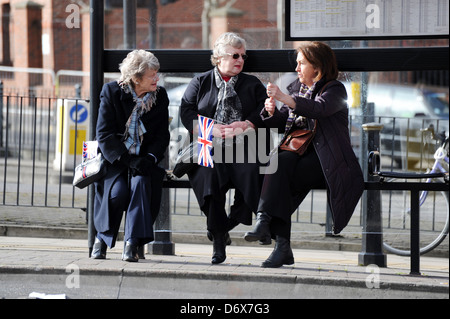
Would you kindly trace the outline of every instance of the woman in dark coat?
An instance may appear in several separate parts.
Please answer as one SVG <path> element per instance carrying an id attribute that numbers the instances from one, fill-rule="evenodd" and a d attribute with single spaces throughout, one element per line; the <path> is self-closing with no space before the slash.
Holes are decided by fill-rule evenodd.
<path id="1" fill-rule="evenodd" d="M 302 42 L 298 49 L 297 64 L 298 79 L 287 88 L 291 95 L 284 94 L 276 85 L 269 83 L 267 90 L 269 98 L 261 115 L 268 126 L 277 127 L 287 132 L 298 127 L 312 127 L 317 119 L 317 132 L 306 153 L 301 156 L 291 151 L 279 151 L 278 156 L 278 171 L 274 174 L 265 176 L 257 217 L 257 222 L 253 231 L 246 233 L 245 239 L 249 241 L 263 240 L 268 237 L 276 238 L 275 248 L 271 255 L 261 266 L 266 267 L 280 267 L 285 264 L 294 264 L 294 259 L 290 245 L 291 215 L 303 200 L 311 189 L 326 187 L 334 224 L 334 233 L 339 233 L 348 223 L 364 189 L 363 175 L 357 159 L 351 146 L 348 125 L 347 93 L 343 84 L 336 80 L 338 73 L 335 55 L 327 45 L 320 42 Z M 275 99 L 285 104 L 279 111 L 275 106 Z"/>
<path id="2" fill-rule="evenodd" d="M 166 171 L 157 165 L 163 157 L 170 140 L 168 125 L 168 106 L 169 102 L 166 91 L 163 87 L 157 86 L 159 65 L 157 58 L 151 53 L 140 49 L 129 53 L 120 66 L 121 76 L 119 81 L 105 84 L 102 90 L 96 133 L 100 150 L 109 164 L 107 175 L 95 185 L 94 222 L 97 233 L 91 258 L 101 259 L 106 258 L 106 247 L 114 248 L 123 213 L 126 210 L 125 245 L 122 260 L 133 262 L 138 261 L 138 248 L 153 240 L 153 224 L 159 211 L 163 178 Z"/>
<path id="3" fill-rule="evenodd" d="M 264 102 L 267 97 L 265 87 L 256 77 L 241 73 L 246 57 L 245 40 L 233 33 L 225 33 L 218 38 L 215 44 L 212 61 L 215 68 L 194 78 L 187 88 L 181 102 L 180 115 L 183 124 L 192 135 L 197 136 L 195 121 L 199 114 L 215 120 L 213 135 L 214 139 L 214 168 L 200 166 L 189 172 L 188 176 L 198 201 L 200 207 L 207 217 L 208 237 L 213 240 L 213 249 L 212 264 L 222 263 L 226 258 L 225 245 L 230 242 L 228 231 L 240 223 L 251 225 L 252 219 L 252 212 L 256 213 L 263 178 L 259 171 L 260 165 L 257 161 L 253 162 L 249 160 L 249 146 L 244 153 L 244 161 L 239 163 L 235 159 L 231 160 L 226 158 L 230 148 L 244 142 L 242 138 L 245 132 L 258 133 L 253 130 L 258 127 L 265 127 L 260 115 L 264 106 Z M 226 193 L 231 187 L 235 187 L 235 200 L 228 217 L 225 210 L 225 204 Z M 224 157 L 217 162 L 219 150 Z"/>

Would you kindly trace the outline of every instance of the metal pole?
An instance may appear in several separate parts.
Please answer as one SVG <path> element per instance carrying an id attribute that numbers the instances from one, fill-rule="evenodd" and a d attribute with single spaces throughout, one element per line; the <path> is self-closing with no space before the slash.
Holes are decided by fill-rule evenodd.
<path id="1" fill-rule="evenodd" d="M 104 63 L 103 57 L 104 45 L 104 1 L 92 0 L 90 2 L 90 136 L 89 136 L 92 141 L 95 137 L 95 131 L 98 115 L 98 111 L 100 103 L 100 94 L 104 79 L 103 75 Z M 88 238 L 89 256 L 91 255 L 96 233 L 93 220 L 94 220 L 94 201 L 95 193 L 94 186 L 90 185 L 88 188 L 88 201 L 87 205 L 88 221 Z"/>
<path id="2" fill-rule="evenodd" d="M 359 264 L 365 266 L 374 264 L 380 267 L 387 267 L 386 256 L 382 250 L 382 246 L 383 242 L 382 237 L 381 197 L 379 190 L 367 190 L 363 195 L 362 201 L 363 209 L 362 208 L 363 221 L 362 249 L 358 257 Z M 377 123 L 369 123 L 367 124 L 363 124 L 363 129 L 367 135 L 367 144 L 361 146 L 365 148 L 364 152 L 379 151 L 380 149 L 380 132 L 384 125 Z M 377 181 L 379 177 L 369 176 L 367 169 L 364 169 L 365 181 Z"/>
<path id="3" fill-rule="evenodd" d="M 157 40 L 157 18 L 158 6 L 157 8 L 156 0 L 150 0 L 149 5 L 149 15 L 150 19 L 149 26 L 149 49 L 154 49 L 156 48 Z"/>
<path id="4" fill-rule="evenodd" d="M 123 0 L 123 8 L 124 30 L 124 49 L 132 49 L 136 48 L 136 16 L 137 0 Z"/>
<path id="5" fill-rule="evenodd" d="M 411 207 L 411 218 L 410 248 L 411 252 L 410 263 L 410 275 L 421 275 L 420 270 L 420 219 L 419 196 L 419 190 L 411 190 L 411 195 L 410 199 Z"/>
<path id="6" fill-rule="evenodd" d="M 3 83 L 4 82 L 0 81 L 0 148 L 3 147 Z M 7 157 L 7 154 L 5 154 L 5 157 Z"/>
<path id="7" fill-rule="evenodd" d="M 172 235 L 170 213 L 170 188 L 163 188 L 162 193 L 161 204 L 159 213 L 154 224 L 154 241 L 148 245 L 148 253 L 155 255 L 175 255 L 175 245 L 172 241 Z M 169 164 L 168 157 L 168 153 L 167 151 L 162 163 L 167 170 Z"/>

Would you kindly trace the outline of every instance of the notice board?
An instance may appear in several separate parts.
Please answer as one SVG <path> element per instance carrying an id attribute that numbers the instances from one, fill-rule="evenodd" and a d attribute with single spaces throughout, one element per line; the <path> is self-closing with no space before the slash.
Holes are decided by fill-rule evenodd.
<path id="1" fill-rule="evenodd" d="M 449 38 L 449 0 L 444 0 L 285 0 L 286 14 L 286 41 L 305 40 L 342 40 L 404 38 Z"/>

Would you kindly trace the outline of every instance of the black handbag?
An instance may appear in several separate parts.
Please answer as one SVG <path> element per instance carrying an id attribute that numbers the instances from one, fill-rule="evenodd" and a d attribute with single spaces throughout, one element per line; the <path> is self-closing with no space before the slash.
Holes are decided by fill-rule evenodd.
<path id="1" fill-rule="evenodd" d="M 187 146 L 180 151 L 177 157 L 176 163 L 172 172 L 175 177 L 180 178 L 192 170 L 198 167 L 198 144 L 196 140 L 187 145 Z"/>

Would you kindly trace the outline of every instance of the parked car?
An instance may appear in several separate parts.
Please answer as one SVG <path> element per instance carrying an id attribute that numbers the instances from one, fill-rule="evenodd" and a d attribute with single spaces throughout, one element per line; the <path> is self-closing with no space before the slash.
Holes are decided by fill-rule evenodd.
<path id="1" fill-rule="evenodd" d="M 188 137 L 188 131 L 184 127 L 181 121 L 179 114 L 179 108 L 181 104 L 181 100 L 188 85 L 189 84 L 183 84 L 178 86 L 167 91 L 169 99 L 169 116 L 171 117 L 171 121 L 169 126 L 170 132 L 171 137 L 169 147 L 169 168 L 173 168 L 178 154 L 185 142 Z"/>
<path id="2" fill-rule="evenodd" d="M 424 139 L 421 130 L 433 124 L 437 131 L 448 131 L 449 125 L 449 114 L 448 89 L 439 91 L 435 89 L 415 86 L 409 86 L 389 84 L 368 84 L 367 89 L 367 104 L 373 103 L 363 115 L 360 108 L 352 108 L 353 102 L 353 97 L 351 83 L 346 82 L 345 84 L 349 98 L 348 103 L 352 115 L 352 139 L 355 149 L 360 148 L 357 144 L 361 140 L 354 133 L 358 131 L 361 124 L 365 122 L 379 122 L 384 125 L 381 135 L 381 153 L 390 157 L 397 165 L 406 169 L 413 169 L 417 163 L 434 153 L 434 147 L 424 147 Z"/>
<path id="3" fill-rule="evenodd" d="M 181 100 L 188 85 L 189 84 L 183 84 L 168 90 L 167 92 L 169 99 L 169 116 L 172 118 L 170 124 L 170 128 L 171 130 L 183 125 L 182 124 L 179 115 L 179 109 L 181 102 Z"/>
<path id="4" fill-rule="evenodd" d="M 384 126 L 381 135 L 381 155 L 388 156 L 398 167 L 411 169 L 420 161 L 434 153 L 434 147 L 424 148 L 424 140 L 420 129 L 428 127 L 432 123 L 437 131 L 448 131 L 449 125 L 449 114 L 448 89 L 439 91 L 435 89 L 422 87 L 387 84 L 368 84 L 367 103 L 373 103 L 373 114 L 362 114 L 361 108 L 352 108 L 353 102 L 351 82 L 344 82 L 348 95 L 348 103 L 351 113 L 351 131 L 352 143 L 356 154 L 360 157 L 361 131 L 361 124 L 369 122 L 381 122 Z M 168 90 L 169 102 L 169 115 L 173 118 L 170 125 L 171 135 L 171 140 L 169 148 L 170 162 L 170 168 L 174 165 L 178 152 L 185 143 L 188 133 L 181 123 L 179 115 L 179 107 L 181 103 L 181 99 L 188 85 L 184 84 Z"/>

